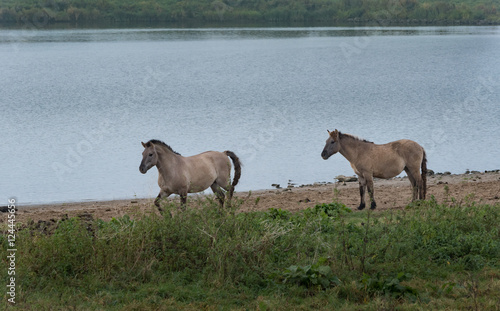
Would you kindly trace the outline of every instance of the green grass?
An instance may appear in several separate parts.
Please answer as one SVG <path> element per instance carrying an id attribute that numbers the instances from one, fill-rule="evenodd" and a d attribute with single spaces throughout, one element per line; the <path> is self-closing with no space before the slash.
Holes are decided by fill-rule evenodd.
<path id="1" fill-rule="evenodd" d="M 324 204 L 296 213 L 275 209 L 264 212 L 237 213 L 237 207 L 223 211 L 209 201 L 201 208 L 178 212 L 177 206 L 169 205 L 164 217 L 150 216 L 123 217 L 106 222 L 99 220 L 85 222 L 78 219 L 61 220 L 52 233 L 43 232 L 35 227 L 23 229 L 17 233 L 16 276 L 16 310 L 200 310 L 244 310 L 248 309 L 267 310 L 379 310 L 386 309 L 411 310 L 496 310 L 500 300 L 500 206 L 484 205 L 469 201 L 465 204 L 440 204 L 432 200 L 410 205 L 403 210 L 352 212 L 339 202 Z M 6 267 L 7 235 L 0 235 L 2 267 Z M 2 272 L 1 279 L 7 285 L 7 274 Z M 2 301 L 8 300 L 2 292 Z"/>

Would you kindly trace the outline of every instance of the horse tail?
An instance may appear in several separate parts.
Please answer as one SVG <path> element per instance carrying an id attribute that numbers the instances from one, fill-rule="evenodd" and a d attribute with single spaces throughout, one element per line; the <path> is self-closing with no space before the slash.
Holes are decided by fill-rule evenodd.
<path id="1" fill-rule="evenodd" d="M 421 165 L 421 169 L 422 185 L 423 189 L 422 190 L 422 199 L 425 199 L 426 195 L 427 183 L 427 162 L 425 150 L 423 150 L 423 157 Z"/>
<path id="2" fill-rule="evenodd" d="M 241 163 L 239 159 L 234 152 L 228 150 L 223 152 L 228 156 L 229 157 L 230 157 L 234 165 L 234 169 L 235 171 L 233 179 L 233 181 L 229 190 L 229 199 L 231 199 L 233 195 L 235 186 L 237 185 L 241 175 Z"/>

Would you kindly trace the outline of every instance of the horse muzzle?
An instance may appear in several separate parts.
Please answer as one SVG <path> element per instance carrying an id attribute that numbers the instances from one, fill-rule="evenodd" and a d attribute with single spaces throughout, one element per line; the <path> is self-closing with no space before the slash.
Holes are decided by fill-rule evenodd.
<path id="1" fill-rule="evenodd" d="M 325 160 L 326 160 L 331 156 L 327 154 L 326 150 L 323 150 L 321 154 L 321 157 Z"/>

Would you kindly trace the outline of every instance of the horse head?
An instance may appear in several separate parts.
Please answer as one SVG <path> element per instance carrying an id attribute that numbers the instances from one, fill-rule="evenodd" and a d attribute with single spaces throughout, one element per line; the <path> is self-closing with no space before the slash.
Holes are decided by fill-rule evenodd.
<path id="1" fill-rule="evenodd" d="M 142 154 L 143 157 L 139 168 L 139 171 L 144 174 L 152 167 L 156 165 L 158 160 L 158 155 L 154 144 L 150 142 L 146 143 L 146 144 L 142 142 L 141 143 L 145 149 L 144 150 Z"/>
<path id="2" fill-rule="evenodd" d="M 338 130 L 332 131 L 331 133 L 328 129 L 329 136 L 326 142 L 325 146 L 321 154 L 321 157 L 325 160 L 326 160 L 331 156 L 336 153 L 340 151 L 339 135 L 340 135 Z"/>

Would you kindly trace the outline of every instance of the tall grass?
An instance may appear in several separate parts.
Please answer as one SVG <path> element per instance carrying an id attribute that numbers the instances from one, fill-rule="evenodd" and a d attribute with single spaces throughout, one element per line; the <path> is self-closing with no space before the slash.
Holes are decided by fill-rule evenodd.
<path id="1" fill-rule="evenodd" d="M 500 228 L 500 207 L 469 202 L 465 205 L 444 205 L 432 200 L 408 206 L 405 210 L 352 212 L 340 203 L 323 204 L 297 213 L 274 209 L 264 212 L 237 213 L 238 206 L 223 211 L 209 201 L 202 208 L 179 211 L 175 205 L 166 206 L 165 216 L 145 215 L 132 218 L 127 216 L 106 222 L 99 220 L 88 222 L 77 219 L 61 220 L 53 233 L 48 234 L 33 227 L 18 232 L 17 274 L 18 284 L 17 307 L 28 309 L 192 309 L 220 307 L 230 309 L 277 309 L 303 308 L 328 309 L 341 306 L 346 309 L 409 308 L 416 303 L 425 304 L 430 307 L 486 309 L 497 304 L 500 297 Z M 6 250 L 6 236 L 0 235 L 0 242 Z M 6 256 L 2 254 L 2 262 L 6 264 Z M 2 280 L 8 281 L 3 273 Z"/>

